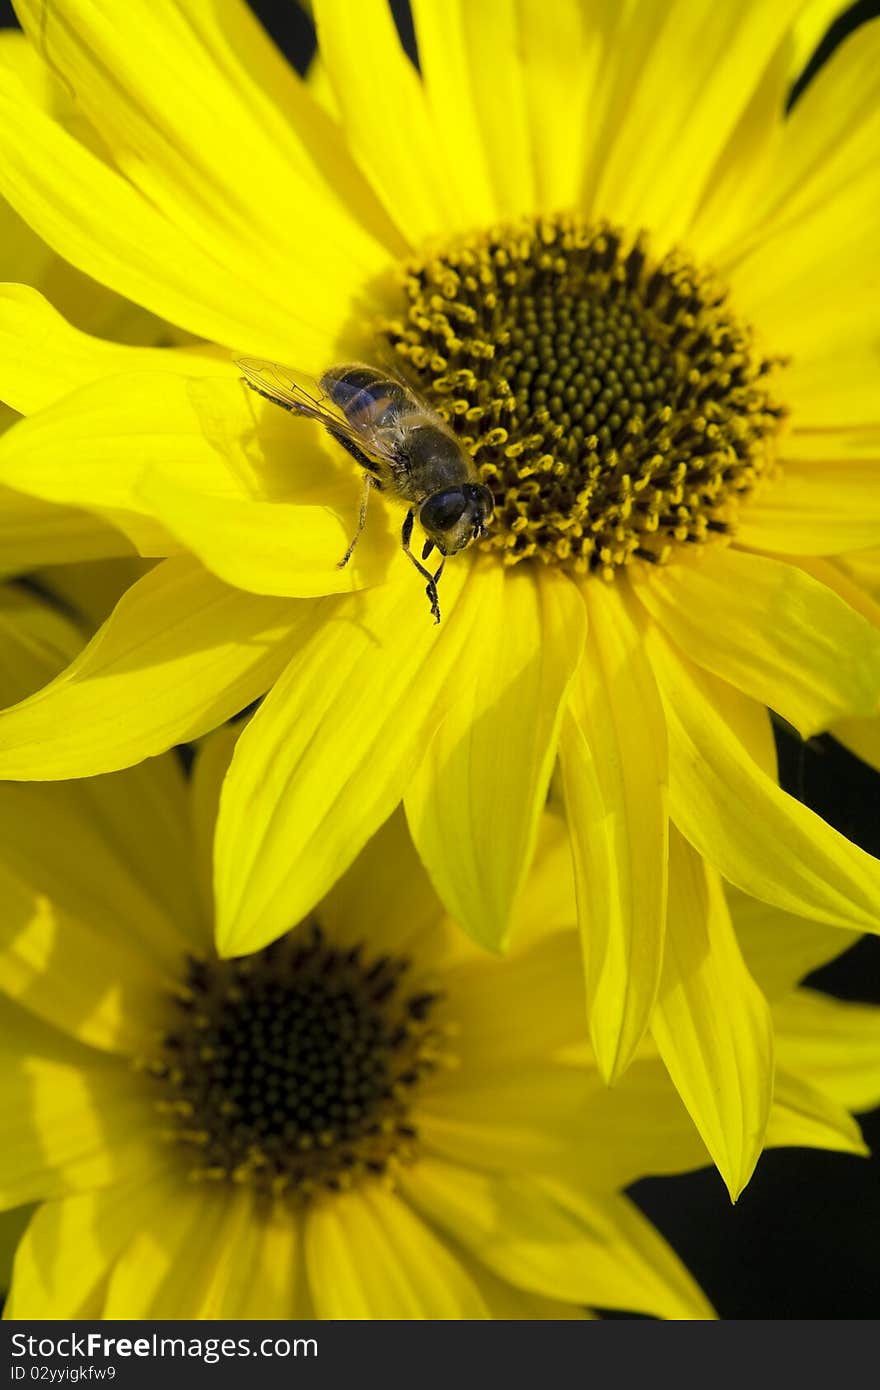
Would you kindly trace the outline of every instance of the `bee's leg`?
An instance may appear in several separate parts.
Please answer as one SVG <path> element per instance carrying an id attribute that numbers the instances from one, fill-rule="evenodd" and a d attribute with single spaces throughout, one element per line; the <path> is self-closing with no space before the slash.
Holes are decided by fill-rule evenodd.
<path id="1" fill-rule="evenodd" d="M 414 513 L 411 508 L 407 513 L 403 523 L 401 534 L 402 548 L 417 570 L 427 581 L 426 590 L 431 606 L 431 611 L 437 624 L 440 620 L 440 611 L 435 578 L 420 562 L 412 552 L 410 545 L 414 523 Z"/>
<path id="2" fill-rule="evenodd" d="M 357 529 L 341 560 L 337 564 L 338 569 L 345 567 L 349 561 L 365 525 L 370 492 L 375 480 L 370 472 L 364 472 L 364 483 Z"/>

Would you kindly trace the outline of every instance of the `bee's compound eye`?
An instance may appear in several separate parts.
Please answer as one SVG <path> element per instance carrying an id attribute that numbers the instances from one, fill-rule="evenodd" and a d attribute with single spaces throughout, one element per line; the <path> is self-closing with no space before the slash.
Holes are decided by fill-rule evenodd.
<path id="1" fill-rule="evenodd" d="M 455 525 L 461 518 L 468 504 L 468 500 L 460 487 L 441 490 L 434 493 L 426 499 L 420 510 L 420 522 L 427 531 L 441 532 Z"/>

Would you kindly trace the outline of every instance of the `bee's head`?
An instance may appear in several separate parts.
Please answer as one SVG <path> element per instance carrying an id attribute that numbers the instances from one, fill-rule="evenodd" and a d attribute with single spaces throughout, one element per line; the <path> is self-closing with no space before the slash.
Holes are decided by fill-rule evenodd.
<path id="1" fill-rule="evenodd" d="M 435 491 L 423 502 L 419 515 L 420 525 L 442 554 L 454 554 L 485 533 L 487 523 L 493 513 L 494 501 L 491 491 L 482 484 L 464 484 Z"/>

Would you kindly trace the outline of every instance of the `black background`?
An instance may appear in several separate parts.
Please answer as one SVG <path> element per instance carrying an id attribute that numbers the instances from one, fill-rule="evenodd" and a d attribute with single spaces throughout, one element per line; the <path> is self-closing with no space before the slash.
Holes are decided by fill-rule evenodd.
<path id="1" fill-rule="evenodd" d="M 645 1180 L 631 1194 L 681 1254 L 721 1314 L 726 1319 L 873 1318 L 880 1316 L 880 1110 L 861 1120 L 866 1140 L 877 1153 L 869 1160 L 809 1150 L 778 1150 L 765 1153 L 749 1186 L 733 1208 L 717 1173 L 708 1169 L 682 1177 Z M 787 734 L 778 734 L 783 784 L 843 833 L 874 855 L 880 855 L 880 778 L 826 737 L 803 744 Z M 880 1003 L 880 941 L 867 938 L 809 981 L 842 997 Z M 293 0 L 253 0 L 253 6 L 273 37 L 302 72 L 315 49 L 311 23 Z M 880 16 L 880 0 L 859 0 L 834 23 L 791 93 L 793 102 L 844 35 L 858 24 Z M 393 5 L 407 50 L 416 57 L 407 5 Z M 0 0 L 0 26 L 15 23 L 8 0 Z M 553 4 L 548 0 L 548 23 L 552 22 Z M 356 22 L 357 6 L 352 3 L 352 22 Z"/>

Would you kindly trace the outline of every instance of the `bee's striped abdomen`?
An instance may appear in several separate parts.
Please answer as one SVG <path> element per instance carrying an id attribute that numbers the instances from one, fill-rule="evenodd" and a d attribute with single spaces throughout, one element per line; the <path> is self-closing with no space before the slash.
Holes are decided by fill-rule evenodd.
<path id="1" fill-rule="evenodd" d="M 375 369 L 365 366 L 353 365 L 333 368 L 322 376 L 320 384 L 334 402 L 341 408 L 353 428 L 370 428 L 380 430 L 414 409 L 415 403 L 403 385 Z"/>

